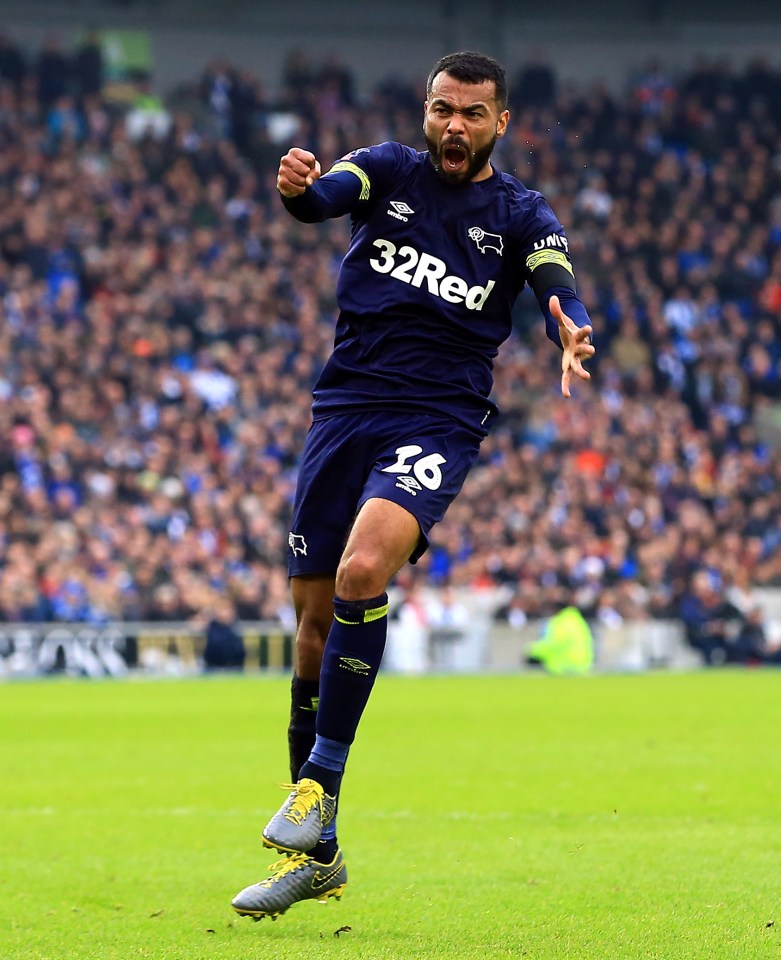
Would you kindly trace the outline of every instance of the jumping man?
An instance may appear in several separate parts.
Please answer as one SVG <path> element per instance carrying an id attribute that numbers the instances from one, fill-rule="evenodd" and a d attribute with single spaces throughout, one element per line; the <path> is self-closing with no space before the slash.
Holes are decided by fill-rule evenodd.
<path id="1" fill-rule="evenodd" d="M 561 391 L 569 398 L 572 378 L 590 379 L 582 361 L 594 355 L 589 317 L 577 294 L 565 231 L 542 196 L 490 164 L 494 144 L 506 131 L 509 117 L 505 71 L 494 59 L 470 51 L 442 57 L 429 74 L 424 114 L 425 152 L 393 142 L 356 150 L 335 164 L 325 176 L 312 152 L 294 147 L 282 158 L 276 183 L 286 209 L 299 221 L 314 222 L 350 214 L 353 234 L 337 280 L 338 315 L 334 349 L 314 389 L 313 422 L 303 451 L 289 540 L 289 575 L 298 624 L 289 739 L 292 784 L 287 800 L 263 830 L 263 843 L 286 855 L 272 866 L 270 877 L 241 891 L 232 902 L 238 914 L 274 918 L 297 901 L 341 895 L 348 875 L 337 843 L 335 814 L 344 765 L 381 663 L 386 641 L 389 582 L 405 562 L 415 563 L 428 546 L 428 535 L 460 490 L 497 412 L 491 400 L 493 359 L 511 331 L 511 308 L 527 282 L 539 301 L 549 338 L 562 349 Z"/>

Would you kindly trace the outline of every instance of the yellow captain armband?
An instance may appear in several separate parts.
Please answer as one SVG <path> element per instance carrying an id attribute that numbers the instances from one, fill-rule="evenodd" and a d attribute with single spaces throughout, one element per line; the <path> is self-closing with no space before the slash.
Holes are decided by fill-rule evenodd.
<path id="1" fill-rule="evenodd" d="M 357 177 L 361 183 L 361 191 L 359 196 L 359 200 L 368 200 L 370 195 L 370 180 L 365 171 L 355 164 L 349 161 L 339 161 L 331 167 L 328 173 L 347 172 L 353 173 Z"/>
<path id="2" fill-rule="evenodd" d="M 537 251 L 528 256 L 526 260 L 526 266 L 531 273 L 536 269 L 544 264 L 554 264 L 562 266 L 574 277 L 574 272 L 568 259 L 563 252 L 547 249 L 541 251 Z"/>

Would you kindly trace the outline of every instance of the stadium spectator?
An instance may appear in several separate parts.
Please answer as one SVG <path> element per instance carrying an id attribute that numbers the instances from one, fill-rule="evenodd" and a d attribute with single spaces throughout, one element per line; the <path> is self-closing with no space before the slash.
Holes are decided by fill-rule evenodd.
<path id="1" fill-rule="evenodd" d="M 0 78 L 5 82 L 9 83 L 17 94 L 20 89 L 23 81 L 27 74 L 27 66 L 25 58 L 19 46 L 14 43 L 8 36 L 1 34 L 0 39 Z"/>
<path id="2" fill-rule="evenodd" d="M 83 98 L 99 95 L 103 87 L 104 71 L 104 59 L 100 37 L 97 31 L 91 29 L 85 36 L 75 52 L 73 60 L 73 77 L 75 84 L 75 93 Z"/>
<path id="3" fill-rule="evenodd" d="M 541 637 L 529 645 L 526 651 L 526 662 L 532 666 L 540 666 L 552 675 L 577 674 L 585 674 L 593 667 L 594 655 L 593 638 L 591 628 L 580 610 L 574 604 L 562 607 L 547 620 Z"/>
<path id="4" fill-rule="evenodd" d="M 309 55 L 303 48 L 291 49 L 286 58 L 283 68 L 282 81 L 286 96 L 290 105 L 294 106 L 298 103 L 299 109 L 303 109 L 302 105 L 315 90 L 318 80 L 318 72 Z"/>
<path id="5" fill-rule="evenodd" d="M 60 97 L 67 93 L 69 77 L 69 67 L 68 62 L 61 50 L 59 41 L 53 37 L 46 41 L 38 57 L 36 65 L 37 93 L 41 105 L 45 108 L 51 105 Z"/>
<path id="6" fill-rule="evenodd" d="M 205 631 L 206 641 L 203 656 L 205 670 L 243 670 L 246 657 L 244 641 L 236 626 L 236 611 L 231 602 L 221 598 L 215 601 L 214 609 L 206 624 Z"/>
<path id="7" fill-rule="evenodd" d="M 764 621 L 764 613 L 760 605 L 751 607 L 745 614 L 736 637 L 731 647 L 729 659 L 733 662 L 745 664 L 773 663 L 775 652 L 770 645 Z"/>
<path id="8" fill-rule="evenodd" d="M 334 86 L 338 94 L 339 100 L 342 106 L 347 107 L 355 106 L 356 102 L 355 83 L 355 78 L 352 71 L 345 63 L 340 55 L 332 52 L 326 58 L 320 69 L 320 82 L 326 84 Z"/>
<path id="9" fill-rule="evenodd" d="M 555 99 L 558 85 L 555 71 L 546 58 L 544 51 L 536 49 L 526 61 L 518 74 L 512 91 L 513 101 L 519 108 L 526 107 L 543 107 L 551 105 Z"/>
<path id="10" fill-rule="evenodd" d="M 740 611 L 725 599 L 713 574 L 705 570 L 698 570 L 692 577 L 690 588 L 684 593 L 680 601 L 679 614 L 684 624 L 689 644 L 695 649 L 701 652 L 707 664 L 720 665 L 734 658 L 737 639 L 743 626 Z M 740 645 L 740 660 L 748 653 L 747 647 L 754 644 L 756 637 L 744 634 L 744 640 Z"/>

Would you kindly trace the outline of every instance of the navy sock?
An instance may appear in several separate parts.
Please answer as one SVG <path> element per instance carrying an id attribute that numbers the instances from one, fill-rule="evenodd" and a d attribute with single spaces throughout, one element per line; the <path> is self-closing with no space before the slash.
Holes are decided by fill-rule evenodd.
<path id="1" fill-rule="evenodd" d="M 332 863 L 338 849 L 338 844 L 335 838 L 326 838 L 322 837 L 313 849 L 308 851 L 308 855 L 312 857 L 317 863 L 324 864 L 328 864 Z"/>
<path id="2" fill-rule="evenodd" d="M 316 721 L 319 693 L 319 681 L 303 680 L 294 674 L 291 684 L 291 710 L 288 731 L 288 739 L 291 779 L 294 783 L 298 781 L 300 768 L 307 759 L 315 743 L 316 731 Z"/>
<path id="3" fill-rule="evenodd" d="M 288 734 L 291 778 L 294 783 L 300 779 L 301 769 L 315 746 L 316 738 L 315 726 L 319 696 L 319 681 L 303 680 L 294 674 L 291 683 L 291 712 Z M 328 864 L 332 862 L 338 848 L 336 833 L 337 815 L 324 827 L 319 843 L 309 853 L 317 862 Z"/>
<path id="4" fill-rule="evenodd" d="M 316 728 L 317 733 L 316 752 L 302 768 L 301 774 L 320 782 L 328 794 L 335 795 L 338 791 L 349 746 L 353 743 L 359 722 L 367 703 L 383 657 L 386 642 L 388 602 L 387 594 L 366 600 L 348 601 L 334 597 L 334 618 L 325 647 L 320 678 L 320 700 L 318 706 Z"/>

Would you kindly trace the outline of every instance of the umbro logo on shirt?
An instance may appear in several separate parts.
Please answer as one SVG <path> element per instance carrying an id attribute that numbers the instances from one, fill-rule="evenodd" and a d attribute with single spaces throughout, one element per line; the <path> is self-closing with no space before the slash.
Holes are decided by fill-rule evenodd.
<path id="1" fill-rule="evenodd" d="M 411 216 L 415 211 L 407 204 L 403 201 L 390 201 L 390 207 L 387 211 L 388 215 L 405 222 L 407 222 L 410 214 Z"/>

